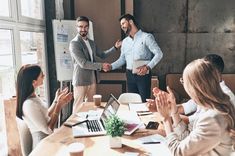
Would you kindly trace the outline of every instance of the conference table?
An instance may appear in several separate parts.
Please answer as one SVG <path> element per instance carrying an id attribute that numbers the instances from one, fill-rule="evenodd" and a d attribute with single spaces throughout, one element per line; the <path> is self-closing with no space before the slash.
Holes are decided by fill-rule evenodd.
<path id="1" fill-rule="evenodd" d="M 85 145 L 84 156 L 123 156 L 127 156 L 134 153 L 138 153 L 139 156 L 149 156 L 147 155 L 166 156 L 171 154 L 168 149 L 163 143 L 159 144 L 143 145 L 136 142 L 138 138 L 151 135 L 156 134 L 164 135 L 163 125 L 161 123 L 157 130 L 147 129 L 140 129 L 134 132 L 132 135 L 128 136 L 126 135 L 122 136 L 122 148 L 109 148 L 109 136 L 100 136 L 86 137 L 74 138 L 72 134 L 72 128 L 63 125 L 55 130 L 54 133 L 43 139 L 31 153 L 30 156 L 41 156 L 45 155 L 50 156 L 69 156 L 69 151 L 68 153 L 67 147 L 70 143 L 77 142 L 83 143 Z M 142 122 L 146 124 L 150 121 L 158 121 L 160 124 L 159 115 L 156 113 L 152 114 L 139 116 Z M 102 102 L 102 107 L 95 107 L 93 102 L 87 102 L 82 105 L 80 112 L 84 112 L 93 109 L 93 110 L 102 109 L 104 108 L 105 103 Z M 129 109 L 128 105 L 121 105 L 118 111 L 127 110 Z M 72 120 L 77 115 L 73 114 L 66 120 Z M 154 150 L 155 154 L 151 153 L 148 149 Z"/>

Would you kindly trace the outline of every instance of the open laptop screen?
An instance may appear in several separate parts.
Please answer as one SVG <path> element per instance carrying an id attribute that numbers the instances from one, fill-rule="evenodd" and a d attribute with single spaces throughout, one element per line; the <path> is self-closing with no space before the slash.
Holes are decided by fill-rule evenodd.
<path id="1" fill-rule="evenodd" d="M 116 98 L 111 94 L 109 99 L 107 103 L 101 116 L 101 119 L 103 122 L 113 115 L 115 115 L 120 105 Z"/>

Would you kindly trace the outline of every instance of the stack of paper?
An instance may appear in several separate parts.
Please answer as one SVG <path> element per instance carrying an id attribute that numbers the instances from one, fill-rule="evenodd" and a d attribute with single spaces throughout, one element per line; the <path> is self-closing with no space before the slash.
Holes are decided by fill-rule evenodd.
<path id="1" fill-rule="evenodd" d="M 137 68 L 148 64 L 150 61 L 148 60 L 136 60 L 133 62 L 133 66 L 132 73 L 134 74 L 138 73 L 138 69 Z M 146 73 L 149 74 L 149 71 Z"/>
<path id="2" fill-rule="evenodd" d="M 130 111 L 140 112 L 144 112 L 149 111 L 148 106 L 147 108 L 146 103 L 129 103 L 129 107 Z"/>

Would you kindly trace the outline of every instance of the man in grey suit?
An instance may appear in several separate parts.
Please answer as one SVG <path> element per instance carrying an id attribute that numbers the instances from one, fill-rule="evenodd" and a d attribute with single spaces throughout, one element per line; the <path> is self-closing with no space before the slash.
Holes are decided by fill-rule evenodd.
<path id="1" fill-rule="evenodd" d="M 74 89 L 74 99 L 75 99 L 73 108 L 73 112 L 77 112 L 79 109 L 82 102 L 84 101 L 85 97 L 87 97 L 88 101 L 92 101 L 92 97 L 96 92 L 96 84 L 99 80 L 98 79 L 98 71 L 102 71 L 100 70 L 106 71 L 107 69 L 107 63 L 102 63 L 96 62 L 95 58 L 96 56 L 102 59 L 106 58 L 110 54 L 114 52 L 121 46 L 121 42 L 117 41 L 113 47 L 105 51 L 104 52 L 98 49 L 94 41 L 90 40 L 87 36 L 88 34 L 89 24 L 89 20 L 86 16 L 81 16 L 77 18 L 76 23 L 78 33 L 75 38 L 71 40 L 69 47 L 74 67 L 73 76 L 73 82 L 72 82 Z"/>

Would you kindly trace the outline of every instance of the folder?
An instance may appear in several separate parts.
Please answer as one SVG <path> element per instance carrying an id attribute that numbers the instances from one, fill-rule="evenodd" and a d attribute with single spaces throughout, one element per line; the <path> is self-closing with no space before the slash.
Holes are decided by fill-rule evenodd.
<path id="1" fill-rule="evenodd" d="M 141 66 L 146 65 L 151 61 L 149 60 L 134 60 L 133 62 L 133 66 L 132 73 L 135 74 L 138 72 L 137 68 Z M 149 72 L 148 70 L 147 75 Z"/>

